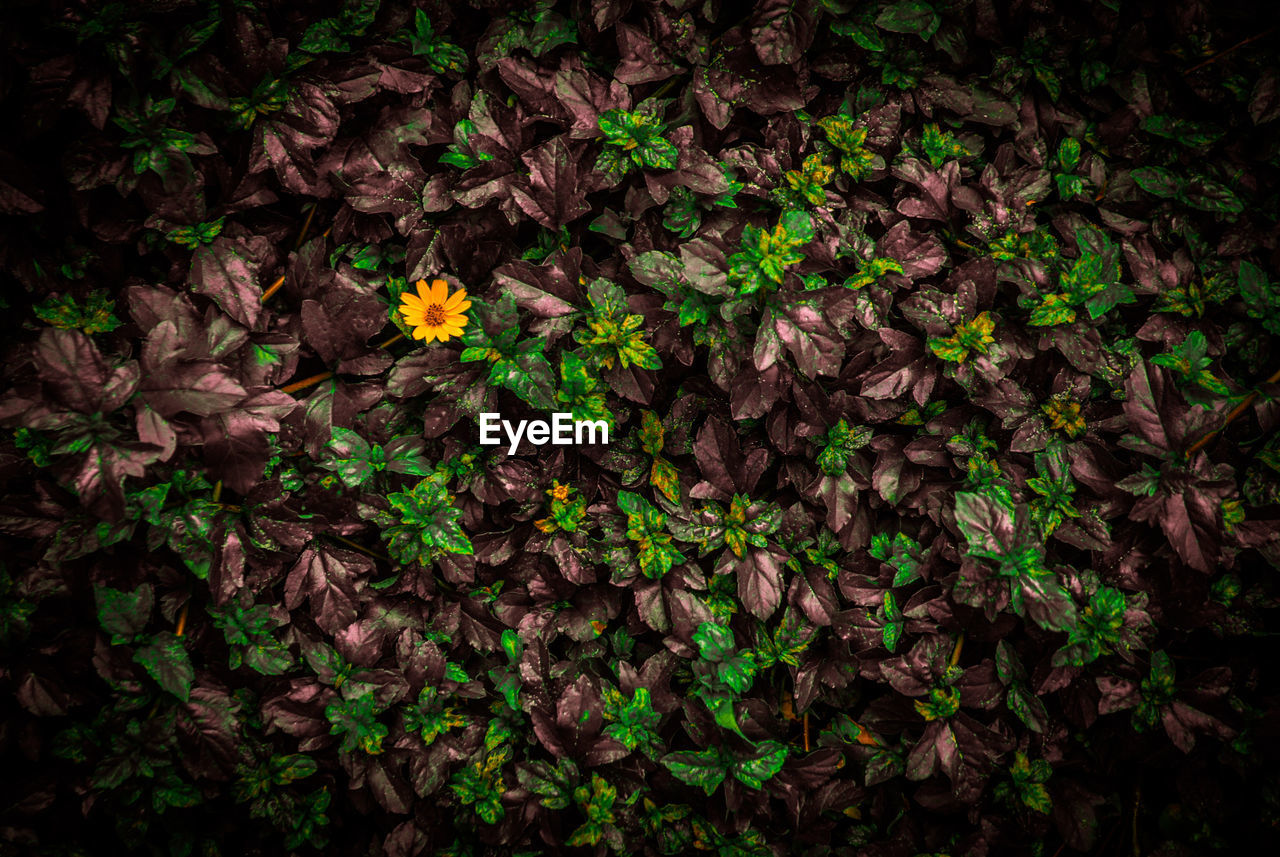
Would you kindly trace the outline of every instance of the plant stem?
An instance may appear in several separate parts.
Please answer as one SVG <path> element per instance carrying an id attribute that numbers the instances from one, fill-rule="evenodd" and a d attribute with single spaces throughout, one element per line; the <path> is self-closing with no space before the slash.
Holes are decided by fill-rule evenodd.
<path id="1" fill-rule="evenodd" d="M 374 558 L 390 562 L 390 557 L 386 555 L 372 550 L 354 541 L 342 536 L 334 534 L 326 534 L 331 538 L 351 548 Z"/>
<path id="2" fill-rule="evenodd" d="M 963 629 L 959 634 L 949 660 L 949 666 L 954 667 L 957 665 L 962 651 L 965 639 L 965 634 Z"/>
<path id="3" fill-rule="evenodd" d="M 184 636 L 186 624 L 188 617 L 190 601 L 188 600 L 183 606 L 176 625 L 175 636 L 180 637 Z"/>
<path id="4" fill-rule="evenodd" d="M 291 394 L 307 388 L 328 379 L 333 377 L 334 373 L 331 371 L 326 371 L 285 386 L 279 389 L 283 392 Z"/>
<path id="5" fill-rule="evenodd" d="M 1255 388 L 1227 414 L 1221 426 L 1206 433 L 1189 448 L 1186 453 L 1187 457 L 1192 456 L 1206 446 L 1214 436 L 1224 430 L 1247 409 L 1259 396 L 1259 391 Z M 1280 383 L 1280 370 L 1276 370 L 1264 383 L 1269 384 Z"/>
<path id="6" fill-rule="evenodd" d="M 294 246 L 295 251 L 301 246 L 305 239 L 310 226 L 318 208 L 318 204 L 313 203 L 296 240 Z"/>
<path id="7" fill-rule="evenodd" d="M 260 299 L 260 302 L 264 303 L 272 296 L 283 286 L 285 279 L 285 275 L 281 274 L 278 279 L 273 282 L 263 293 Z"/>
<path id="8" fill-rule="evenodd" d="M 318 204 L 313 204 L 308 213 L 294 245 L 295 250 L 301 246 L 305 239 L 318 208 Z M 286 274 L 281 274 L 262 294 L 260 302 L 264 303 L 274 295 L 284 285 Z M 330 233 L 326 229 L 325 236 Z"/>
<path id="9" fill-rule="evenodd" d="M 1188 69 L 1184 74 L 1188 75 L 1215 62 L 1242 47 L 1257 40 L 1264 38 L 1274 32 L 1274 27 L 1249 37 L 1224 50 L 1217 53 L 1207 59 Z"/>

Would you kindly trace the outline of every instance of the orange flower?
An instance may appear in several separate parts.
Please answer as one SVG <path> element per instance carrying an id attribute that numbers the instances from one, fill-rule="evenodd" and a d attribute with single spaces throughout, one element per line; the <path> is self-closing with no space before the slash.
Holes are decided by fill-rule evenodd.
<path id="1" fill-rule="evenodd" d="M 402 294 L 399 310 L 406 324 L 413 328 L 413 338 L 429 343 L 436 339 L 444 343 L 452 336 L 460 336 L 468 320 L 465 312 L 471 305 L 465 290 L 460 289 L 452 295 L 448 295 L 448 285 L 444 279 L 434 279 L 429 287 L 424 279 L 416 282 L 417 296 L 407 291 Z"/>

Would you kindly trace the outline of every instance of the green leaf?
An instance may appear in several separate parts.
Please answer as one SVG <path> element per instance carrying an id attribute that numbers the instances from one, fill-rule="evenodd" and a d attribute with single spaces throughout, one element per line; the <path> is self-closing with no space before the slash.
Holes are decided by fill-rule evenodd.
<path id="1" fill-rule="evenodd" d="M 1231 189 L 1221 184 L 1202 177 L 1195 177 L 1186 183 L 1181 190 L 1180 199 L 1188 205 L 1199 210 L 1220 214 L 1235 215 L 1244 211 L 1244 204 Z"/>
<path id="2" fill-rule="evenodd" d="M 525 763 L 517 766 L 517 778 L 519 783 L 530 792 L 541 797 L 540 803 L 544 806 L 553 809 L 563 809 L 572 805 L 574 790 L 579 781 L 579 770 L 577 764 L 570 758 L 560 758 L 554 768 L 545 762 L 535 761 Z"/>
<path id="3" fill-rule="evenodd" d="M 1249 316 L 1260 321 L 1263 328 L 1273 334 L 1280 335 L 1280 283 L 1271 283 L 1261 268 L 1247 261 L 1241 261 L 1238 274 L 1238 289 L 1244 301 Z"/>
<path id="4" fill-rule="evenodd" d="M 1057 154 L 1060 167 L 1065 172 L 1073 172 L 1080 161 L 1081 153 L 1081 146 L 1079 141 L 1072 137 L 1066 137 L 1060 142 Z"/>
<path id="5" fill-rule="evenodd" d="M 661 740 L 656 731 L 662 716 L 652 708 L 650 690 L 642 686 L 635 689 L 632 700 L 617 707 L 606 708 L 606 718 L 617 721 L 607 725 L 604 730 L 604 734 L 615 739 L 629 750 L 640 749 L 648 755 L 652 756 L 661 749 Z"/>
<path id="6" fill-rule="evenodd" d="M 376 720 L 380 710 L 371 692 L 351 699 L 339 698 L 325 706 L 325 715 L 331 725 L 330 734 L 342 735 L 341 751 L 352 752 L 359 749 L 369 754 L 378 754 L 382 752 L 382 742 L 388 734 L 388 727 Z"/>
<path id="7" fill-rule="evenodd" d="M 675 565 L 685 561 L 685 556 L 671 544 L 672 538 L 665 530 L 667 518 L 643 498 L 631 492 L 620 491 L 618 495 L 618 506 L 627 516 L 627 537 L 637 544 L 637 557 L 642 573 L 653 579 L 661 578 Z"/>
<path id="8" fill-rule="evenodd" d="M 1028 324 L 1032 326 L 1048 326 L 1072 323 L 1076 318 L 1076 311 L 1071 307 L 1068 295 L 1060 293 L 1046 295 L 1042 300 L 1032 311 Z"/>
<path id="9" fill-rule="evenodd" d="M 189 701 L 191 688 L 194 681 L 194 670 L 188 654 L 179 638 L 169 631 L 163 631 L 154 635 L 149 642 L 134 653 L 134 661 L 142 665 L 149 675 L 165 690 L 185 702 Z"/>
<path id="10" fill-rule="evenodd" d="M 661 763 L 676 777 L 687 784 L 702 788 L 707 795 L 712 795 L 730 771 L 716 748 L 709 748 L 701 751 L 682 751 L 668 754 L 661 759 Z"/>
<path id="11" fill-rule="evenodd" d="M 1076 606 L 1070 595 L 1061 584 L 1056 574 L 1046 571 L 1021 575 L 1011 593 L 1011 605 L 1017 613 L 1027 615 L 1041 627 L 1049 630 L 1068 631 L 1076 624 L 1077 618 Z"/>
<path id="12" fill-rule="evenodd" d="M 952 336 L 947 338 L 934 338 L 929 340 L 928 344 L 932 352 L 941 359 L 957 363 L 962 362 L 967 358 L 969 351 L 966 347 L 957 342 Z"/>
<path id="13" fill-rule="evenodd" d="M 387 498 L 392 510 L 382 536 L 388 540 L 388 551 L 401 563 L 417 562 L 428 567 L 436 555 L 446 553 L 472 555 L 472 544 L 461 528 L 459 520 L 463 515 L 462 510 L 455 507 L 446 486 L 434 476 L 421 480 L 411 491 L 390 494 Z"/>
<path id="14" fill-rule="evenodd" d="M 1133 170 L 1130 174 L 1136 183 L 1144 190 L 1159 197 L 1170 198 L 1178 195 L 1183 185 L 1183 181 L 1168 170 L 1158 167 L 1143 167 Z"/>
<path id="15" fill-rule="evenodd" d="M 728 257 L 730 282 L 735 283 L 739 296 L 782 285 L 786 268 L 804 260 L 805 256 L 801 248 L 813 239 L 814 233 L 810 217 L 805 211 L 791 210 L 781 214 L 777 225 L 771 230 L 764 230 L 749 224 L 745 225 L 741 238 L 742 250 Z"/>
<path id="16" fill-rule="evenodd" d="M 1085 300 L 1084 305 L 1091 318 L 1095 320 L 1101 317 L 1118 305 L 1136 302 L 1136 298 L 1129 286 L 1116 282 L 1112 282 L 1105 285 L 1103 289 Z"/>
<path id="17" fill-rule="evenodd" d="M 642 145 L 637 149 L 642 165 L 663 169 L 676 169 L 678 157 L 678 151 L 675 145 L 663 138 L 655 138 Z"/>
<path id="18" fill-rule="evenodd" d="M 869 51 L 879 52 L 887 50 L 887 43 L 871 25 L 848 20 L 834 22 L 831 27 L 832 32 L 837 35 L 848 37 L 861 47 Z"/>
<path id="19" fill-rule="evenodd" d="M 33 307 L 34 314 L 43 321 L 57 328 L 80 330 L 87 334 L 109 332 L 123 324 L 114 314 L 114 300 L 108 298 L 106 290 L 94 289 L 88 294 L 82 307 L 73 294 L 53 295 Z"/>
<path id="20" fill-rule="evenodd" d="M 959 492 L 956 496 L 955 514 L 957 526 L 968 542 L 968 550 L 970 554 L 989 557 L 1003 557 L 1012 547 L 1012 538 L 1014 530 L 1012 512 L 1007 506 L 985 493 Z"/>
<path id="21" fill-rule="evenodd" d="M 769 780 L 779 772 L 785 763 L 789 752 L 787 746 L 771 740 L 767 740 L 757 744 L 752 753 L 748 756 L 735 759 L 733 767 L 733 774 L 742 783 L 753 789 L 760 789 L 765 781 Z"/>
<path id="22" fill-rule="evenodd" d="M 727 660 L 736 652 L 736 643 L 732 631 L 728 626 L 710 622 L 702 622 L 694 633 L 693 640 L 698 647 L 700 657 L 711 662 L 719 662 Z"/>
<path id="23" fill-rule="evenodd" d="M 149 620 L 154 603 L 154 590 L 151 584 L 143 584 L 136 589 L 126 592 L 103 586 L 95 587 L 98 621 L 102 628 L 113 636 L 112 643 L 125 642 L 139 635 Z"/>
<path id="24" fill-rule="evenodd" d="M 583 345 L 583 358 L 611 370 L 617 361 L 623 367 L 634 366 L 654 370 L 662 368 L 662 361 L 654 348 L 645 339 L 643 328 L 646 319 L 641 315 L 628 312 L 625 292 L 616 284 L 604 278 L 598 278 L 588 284 L 588 297 L 593 311 L 583 319 L 587 329 L 574 330 L 574 339 Z"/>
<path id="25" fill-rule="evenodd" d="M 272 780 L 277 786 L 283 786 L 312 775 L 318 770 L 317 762 L 310 756 L 298 754 L 273 755 L 269 763 L 269 768 Z"/>
<path id="26" fill-rule="evenodd" d="M 350 488 L 356 488 L 367 482 L 374 472 L 374 467 L 370 460 L 372 452 L 371 446 L 352 430 L 334 426 L 330 440 L 323 451 L 319 466 L 337 473 L 343 484 Z M 377 448 L 380 455 L 382 449 Z"/>
<path id="27" fill-rule="evenodd" d="M 1207 147 L 1225 135 L 1225 129 L 1206 123 L 1199 123 L 1167 115 L 1156 114 L 1146 117 L 1142 123 L 1144 130 L 1156 135 L 1170 139 L 1190 148 L 1197 149 Z"/>
<path id="28" fill-rule="evenodd" d="M 941 23 L 941 18 L 931 5 L 923 0 L 900 0 L 883 9 L 875 19 L 875 25 L 890 32 L 914 34 L 926 41 L 934 35 Z"/>

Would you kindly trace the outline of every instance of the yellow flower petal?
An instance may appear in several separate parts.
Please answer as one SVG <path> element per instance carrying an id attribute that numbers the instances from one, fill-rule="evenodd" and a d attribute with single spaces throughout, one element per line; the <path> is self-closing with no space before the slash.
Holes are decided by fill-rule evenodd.
<path id="1" fill-rule="evenodd" d="M 430 301 L 430 296 L 431 292 L 426 280 L 418 280 L 415 285 L 419 298 L 424 304 Z"/>
<path id="2" fill-rule="evenodd" d="M 451 295 L 445 302 L 444 307 L 447 311 L 453 310 L 457 305 L 466 299 L 467 293 L 465 289 L 460 289 L 460 290 Z"/>
<path id="3" fill-rule="evenodd" d="M 406 292 L 401 295 L 401 300 L 403 305 L 415 308 L 421 308 L 425 307 L 425 303 L 417 295 L 407 292 Z"/>
<path id="4" fill-rule="evenodd" d="M 446 311 L 450 313 L 463 313 L 471 307 L 471 303 L 468 299 L 453 307 L 446 307 Z"/>
<path id="5" fill-rule="evenodd" d="M 424 326 L 415 326 L 412 333 L 414 339 L 424 339 L 427 335 L 428 329 Z"/>
<path id="6" fill-rule="evenodd" d="M 431 283 L 430 299 L 429 303 L 444 304 L 448 296 L 448 286 L 445 280 L 441 279 L 436 279 Z"/>

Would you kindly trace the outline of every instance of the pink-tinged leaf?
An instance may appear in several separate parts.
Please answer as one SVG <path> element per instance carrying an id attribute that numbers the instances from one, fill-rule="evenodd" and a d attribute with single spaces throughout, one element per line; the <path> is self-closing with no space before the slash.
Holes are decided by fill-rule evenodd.
<path id="1" fill-rule="evenodd" d="M 1053 803 L 1052 817 L 1058 830 L 1070 848 L 1081 853 L 1093 853 L 1097 843 L 1098 825 L 1095 806 L 1104 803 L 1104 799 L 1071 780 L 1053 778 L 1048 785 Z"/>
<path id="2" fill-rule="evenodd" d="M 512 185 L 512 193 L 517 204 L 526 214 L 547 228 L 558 229 L 590 211 L 579 175 L 579 166 L 583 150 L 583 144 L 568 145 L 563 134 L 523 154 L 522 159 L 529 171 L 528 189 L 519 184 Z"/>
<path id="3" fill-rule="evenodd" d="M 1182 439 L 1171 429 L 1170 423 L 1178 411 L 1185 410 L 1172 401 L 1168 390 L 1169 384 L 1163 370 L 1149 365 L 1144 361 L 1133 369 L 1126 380 L 1125 386 L 1127 395 L 1123 407 L 1128 423 L 1128 429 L 1137 436 L 1129 447 L 1158 456 L 1175 450 L 1176 442 Z"/>
<path id="4" fill-rule="evenodd" d="M 778 338 L 791 354 L 801 372 L 810 379 L 820 375 L 835 376 L 839 374 L 845 348 L 843 341 L 824 316 L 815 306 L 803 303 L 789 303 L 783 313 L 774 315 L 774 325 Z M 757 358 L 757 368 L 761 368 Z"/>
<path id="5" fill-rule="evenodd" d="M 587 303 L 577 283 L 582 256 L 580 248 L 571 248 L 566 253 L 552 255 L 545 264 L 540 266 L 524 261 L 513 261 L 495 270 L 494 278 L 506 291 L 511 293 L 519 306 L 542 318 L 553 318 L 573 314 Z"/>
<path id="6" fill-rule="evenodd" d="M 140 403 L 136 409 L 135 425 L 139 438 L 142 442 L 158 447 L 157 460 L 166 462 L 171 457 L 176 449 L 177 441 L 177 435 L 170 423 L 148 406 Z"/>
<path id="7" fill-rule="evenodd" d="M 794 578 L 789 591 L 789 601 L 800 607 L 810 621 L 819 626 L 828 626 L 832 624 L 833 616 L 839 611 L 839 602 L 835 591 L 824 572 L 816 569 L 809 569 Z"/>
<path id="8" fill-rule="evenodd" d="M 894 259 L 903 265 L 903 275 L 913 279 L 926 277 L 938 272 L 946 262 L 947 255 L 944 245 L 933 234 L 914 232 L 907 220 L 903 220 L 888 230 L 877 243 L 877 251 L 879 255 Z"/>
<path id="9" fill-rule="evenodd" d="M 318 625 L 328 633 L 335 634 L 349 626 L 356 618 L 356 572 L 348 552 L 325 548 L 309 548 L 304 551 L 288 574 L 285 585 L 285 605 L 291 609 L 297 609 L 305 599 L 309 599 L 313 617 Z"/>
<path id="10" fill-rule="evenodd" d="M 738 597 L 747 610 L 761 620 L 765 620 L 775 612 L 781 601 L 782 591 L 782 572 L 787 557 L 773 548 L 749 550 L 744 558 L 736 564 L 734 572 L 738 581 Z"/>
<path id="11" fill-rule="evenodd" d="M 553 88 L 554 95 L 573 121 L 569 136 L 573 139 L 589 139 L 600 135 L 598 120 L 600 114 L 610 109 L 631 109 L 631 99 L 627 88 L 620 82 L 607 83 L 600 77 L 584 68 L 580 60 L 576 59 L 565 63 L 555 74 Z"/>
<path id="12" fill-rule="evenodd" d="M 615 30 L 620 60 L 614 70 L 614 78 L 630 86 L 664 80 L 677 73 L 679 69 L 654 39 L 640 30 L 625 23 L 618 23 Z"/>
<path id="13" fill-rule="evenodd" d="M 760 61 L 766 65 L 776 65 L 789 64 L 797 61 L 812 42 L 815 34 L 816 18 L 811 0 L 766 0 L 755 5 L 751 18 L 751 42 Z"/>
<path id="14" fill-rule="evenodd" d="M 259 283 L 259 276 L 263 262 L 271 251 L 265 239 L 257 235 L 247 239 L 234 239 L 223 235 L 216 238 L 211 244 L 198 246 L 192 255 L 190 275 L 192 286 L 196 291 L 209 297 L 227 314 L 245 326 L 252 328 L 257 324 L 262 312 L 262 289 Z"/>
<path id="15" fill-rule="evenodd" d="M 107 366 L 93 341 L 82 332 L 49 327 L 44 330 L 35 348 L 37 370 L 40 376 L 61 403 L 84 414 L 99 411 L 102 401 L 102 388 L 108 376 Z"/>
<path id="16" fill-rule="evenodd" d="M 352 184 L 345 196 L 347 203 L 357 211 L 368 214 L 389 214 L 393 217 L 396 229 L 402 235 L 408 235 L 421 221 L 424 211 L 422 204 L 422 188 L 400 177 L 383 173 L 363 177 Z"/>
<path id="17" fill-rule="evenodd" d="M 767 467 L 770 455 L 765 448 L 756 448 L 744 457 L 739 444 L 737 434 L 718 418 L 713 417 L 708 419 L 700 430 L 694 445 L 694 451 L 701 472 L 705 481 L 694 489 L 693 496 L 700 498 L 714 498 L 726 500 L 736 493 L 750 494 L 759 478 Z"/>
<path id="18" fill-rule="evenodd" d="M 852 478 L 847 472 L 836 476 L 821 476 L 811 495 L 822 501 L 826 508 L 825 524 L 834 532 L 840 532 L 852 518 L 857 508 L 858 490 Z"/>
<path id="19" fill-rule="evenodd" d="M 226 605 L 233 595 L 244 586 L 244 575 L 246 567 L 245 552 L 238 527 L 227 531 L 216 547 L 214 559 L 210 570 L 209 581 L 215 604 Z"/>
<path id="20" fill-rule="evenodd" d="M 1014 524 L 1011 512 L 989 495 L 975 492 L 960 492 L 956 494 L 955 516 L 957 525 L 967 541 L 969 551 L 1001 556 L 1014 545 Z"/>
<path id="21" fill-rule="evenodd" d="M 920 738 L 913 747 L 908 756 L 906 763 L 906 776 L 908 780 L 917 781 L 926 779 L 937 769 L 938 763 L 937 743 L 946 724 L 944 720 L 934 720 L 927 723 Z"/>
<path id="22" fill-rule="evenodd" d="M 1214 498 L 1194 489 L 1189 489 L 1181 493 L 1166 497 L 1160 509 L 1159 522 L 1166 536 L 1183 561 L 1196 570 L 1210 574 L 1217 569 L 1218 544 L 1217 504 Z"/>
<path id="23" fill-rule="evenodd" d="M 205 439 L 204 452 L 206 460 L 225 483 L 238 493 L 247 494 L 261 478 L 271 452 L 267 436 L 280 430 L 280 420 L 289 415 L 299 405 L 291 396 L 276 390 L 266 390 L 257 392 L 237 405 L 234 409 L 221 412 L 202 421 L 201 429 Z"/>
<path id="24" fill-rule="evenodd" d="M 748 86 L 741 76 L 731 70 L 704 65 L 696 67 L 693 77 L 692 89 L 694 97 L 707 120 L 714 127 L 722 131 L 729 123 L 733 114 L 734 107 L 742 102 L 748 90 Z"/>
<path id="25" fill-rule="evenodd" d="M 754 364 L 757 371 L 764 371 L 775 365 L 783 351 L 783 343 L 777 332 L 776 324 L 778 317 L 772 308 L 766 308 L 762 322 L 758 328 L 752 355 Z"/>
<path id="26" fill-rule="evenodd" d="M 388 812 L 403 815 L 411 811 L 413 803 L 413 794 L 409 785 L 397 770 L 399 766 L 391 767 L 387 758 L 382 756 L 363 756 L 361 762 L 365 768 L 364 783 L 377 802 Z"/>
<path id="27" fill-rule="evenodd" d="M 760 418 L 766 414 L 779 399 L 790 385 L 788 379 L 793 375 L 786 367 L 776 364 L 763 371 L 757 370 L 754 365 L 744 364 L 743 370 L 732 382 L 730 408 L 731 415 L 735 420 Z"/>
<path id="28" fill-rule="evenodd" d="M 1141 699 L 1137 683 L 1129 679 L 1116 676 L 1100 676 L 1095 680 L 1101 695 L 1098 705 L 1098 714 L 1104 715 L 1136 706 Z"/>
<path id="29" fill-rule="evenodd" d="M 176 363 L 161 367 L 148 367 L 142 378 L 140 393 L 149 406 L 162 416 L 168 418 L 182 412 L 208 416 L 231 407 L 244 398 L 246 392 L 221 365 L 205 361 L 186 363 Z"/>

